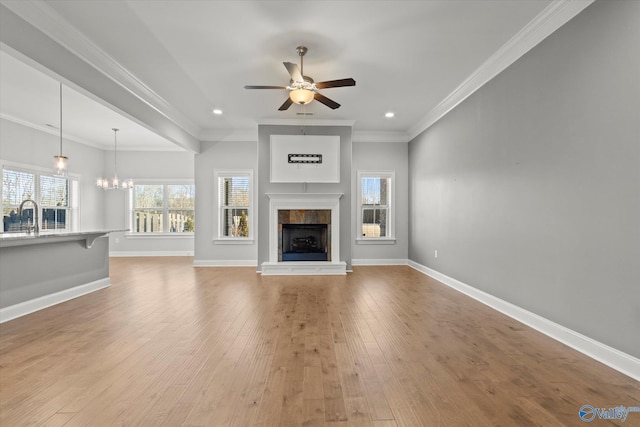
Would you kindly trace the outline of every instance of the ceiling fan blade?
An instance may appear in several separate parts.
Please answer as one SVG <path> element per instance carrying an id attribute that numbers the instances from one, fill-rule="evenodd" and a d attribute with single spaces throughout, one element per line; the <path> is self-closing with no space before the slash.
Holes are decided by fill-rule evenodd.
<path id="1" fill-rule="evenodd" d="M 337 87 L 354 86 L 357 84 L 353 78 L 345 78 L 347 79 L 343 79 L 327 81 L 316 83 L 315 84 L 316 88 L 321 89 Z"/>
<path id="2" fill-rule="evenodd" d="M 303 82 L 304 80 L 299 68 L 297 64 L 289 62 L 283 62 L 283 63 L 290 75 L 292 80 L 295 82 Z"/>
<path id="3" fill-rule="evenodd" d="M 314 99 L 322 103 L 332 109 L 336 109 L 340 107 L 340 104 L 332 100 L 321 94 L 316 92 L 314 95 Z"/>
<path id="4" fill-rule="evenodd" d="M 279 111 L 284 111 L 286 110 L 292 105 L 293 101 L 288 97 L 286 101 L 279 107 Z"/>
<path id="5" fill-rule="evenodd" d="M 286 89 L 286 87 L 284 86 L 270 86 L 250 85 L 245 85 L 244 88 L 247 89 Z"/>

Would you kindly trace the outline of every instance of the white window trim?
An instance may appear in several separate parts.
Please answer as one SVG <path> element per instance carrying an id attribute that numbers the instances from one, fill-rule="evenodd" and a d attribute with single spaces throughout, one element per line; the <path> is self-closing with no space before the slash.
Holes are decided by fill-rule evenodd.
<path id="1" fill-rule="evenodd" d="M 232 245 L 253 244 L 255 241 L 255 233 L 256 221 L 255 214 L 257 206 L 255 196 L 253 173 L 253 169 L 222 169 L 214 171 L 214 213 L 215 223 L 213 240 L 214 244 L 227 245 Z M 249 176 L 249 237 L 225 237 L 221 235 L 222 227 L 220 219 L 220 214 L 221 208 L 220 204 L 219 183 L 219 178 L 230 177 L 236 176 Z"/>
<path id="2" fill-rule="evenodd" d="M 194 185 L 194 180 L 190 179 L 146 179 L 134 178 L 134 185 L 163 185 L 163 205 L 162 209 L 163 213 L 168 210 L 167 202 L 167 185 L 178 185 L 185 184 Z M 154 233 L 148 232 L 138 232 L 130 231 L 124 234 L 126 239 L 156 239 L 160 238 L 164 239 L 168 238 L 173 239 L 194 239 L 195 232 L 189 232 L 175 233 L 163 231 Z M 134 188 L 126 191 L 128 191 L 128 214 L 129 230 L 134 230 Z M 166 220 L 162 225 L 166 224 Z M 193 210 L 195 214 L 195 208 Z"/>
<path id="3" fill-rule="evenodd" d="M 73 195 L 73 189 L 69 195 L 69 207 L 67 208 L 70 214 L 69 223 L 68 227 L 64 229 L 56 229 L 60 231 L 76 231 L 81 229 L 81 203 L 80 199 L 81 185 L 81 175 L 76 173 L 68 173 L 65 178 L 72 182 L 75 181 L 77 186 L 76 190 L 77 194 Z M 0 159 L 0 174 L 4 169 L 8 169 L 38 175 L 55 176 L 55 172 L 53 168 L 49 168 L 5 160 Z M 34 190 L 35 192 L 34 196 L 37 200 L 39 209 L 40 229 L 42 232 L 42 211 L 45 207 L 41 206 L 40 201 L 40 189 L 37 185 Z M 0 186 L 0 206 L 2 205 L 3 195 L 3 186 Z M 0 232 L 4 232 L 1 227 Z"/>
<path id="4" fill-rule="evenodd" d="M 396 243 L 395 232 L 395 171 L 357 170 L 356 195 L 357 204 L 356 215 L 356 235 L 355 244 L 383 244 L 391 245 Z M 362 178 L 367 178 L 369 177 L 378 177 L 390 179 L 389 192 L 388 225 L 387 232 L 387 236 L 383 237 L 361 237 L 362 223 Z"/>

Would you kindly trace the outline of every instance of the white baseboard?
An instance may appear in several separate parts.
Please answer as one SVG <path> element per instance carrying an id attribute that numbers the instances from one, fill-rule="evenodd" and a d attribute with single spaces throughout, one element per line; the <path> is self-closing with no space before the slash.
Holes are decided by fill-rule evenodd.
<path id="1" fill-rule="evenodd" d="M 409 260 L 408 265 L 450 287 L 469 296 L 490 307 L 576 350 L 640 382 L 640 359 L 625 353 L 565 327 L 513 304 L 496 297 L 413 261 Z"/>
<path id="2" fill-rule="evenodd" d="M 193 265 L 195 267 L 257 267 L 257 260 L 194 260 Z"/>
<path id="3" fill-rule="evenodd" d="M 408 259 L 352 259 L 352 266 L 374 266 L 395 265 L 408 265 Z"/>
<path id="4" fill-rule="evenodd" d="M 109 253 L 109 257 L 154 257 L 193 256 L 195 252 L 191 251 L 112 251 Z"/>
<path id="5" fill-rule="evenodd" d="M 30 300 L 0 309 L 0 324 L 14 319 L 57 304 L 67 301 L 110 286 L 110 281 L 109 277 L 102 279 L 47 295 Z"/>

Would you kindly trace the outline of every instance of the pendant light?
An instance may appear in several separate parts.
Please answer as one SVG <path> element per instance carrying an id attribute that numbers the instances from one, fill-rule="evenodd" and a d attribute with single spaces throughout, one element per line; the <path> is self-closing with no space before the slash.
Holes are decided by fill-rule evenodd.
<path id="1" fill-rule="evenodd" d="M 63 119 L 62 121 L 63 113 L 62 88 L 62 83 L 60 83 L 60 94 L 59 98 L 60 102 L 60 121 L 59 125 L 60 137 L 60 148 L 59 155 L 54 156 L 56 175 L 61 176 L 66 176 L 68 172 L 68 158 L 62 154 L 63 134 L 62 125 L 63 127 Z"/>
<path id="2" fill-rule="evenodd" d="M 132 188 L 134 184 L 131 179 L 126 179 L 121 182 L 118 178 L 117 173 L 117 132 L 120 130 L 116 128 L 111 128 L 114 132 L 114 176 L 111 181 L 104 179 L 100 176 L 97 180 L 97 187 L 107 190 L 116 189 L 122 189 L 126 190 Z"/>

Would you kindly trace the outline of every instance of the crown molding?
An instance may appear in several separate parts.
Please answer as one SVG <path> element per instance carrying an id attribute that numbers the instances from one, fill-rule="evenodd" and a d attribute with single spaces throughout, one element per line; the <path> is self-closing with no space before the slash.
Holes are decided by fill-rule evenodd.
<path id="1" fill-rule="evenodd" d="M 9 115 L 5 113 L 0 113 L 0 119 L 6 120 L 38 131 L 58 137 L 60 137 L 59 130 L 43 125 L 35 124 L 31 122 Z M 71 141 L 96 148 L 98 149 L 105 150 L 105 147 L 95 142 L 91 141 L 71 135 L 65 134 L 62 139 L 66 140 Z"/>
<path id="2" fill-rule="evenodd" d="M 36 124 L 4 113 L 0 113 L 0 119 L 4 120 L 54 136 L 59 138 L 59 130 L 43 125 Z M 173 146 L 169 145 L 160 147 L 156 146 L 143 146 L 127 144 L 127 145 L 118 147 L 118 151 L 161 151 L 180 152 L 185 150 L 177 145 Z M 106 145 L 72 135 L 67 133 L 62 137 L 66 141 L 70 141 L 81 144 L 104 151 L 113 151 L 113 147 L 110 143 Z"/>
<path id="3" fill-rule="evenodd" d="M 407 143 L 410 139 L 408 133 L 403 131 L 358 131 L 354 130 L 352 140 L 355 142 L 366 142 L 373 143 L 377 142 L 388 143 Z"/>
<path id="4" fill-rule="evenodd" d="M 201 132 L 199 136 L 200 141 L 205 142 L 238 142 L 257 141 L 258 137 L 258 127 L 246 129 L 206 129 Z M 409 140 L 408 133 L 401 131 L 354 131 L 352 139 L 355 142 L 372 142 L 395 143 L 407 143 Z M 354 123 L 350 121 L 337 121 L 333 120 L 305 122 L 303 123 L 295 120 L 279 119 L 270 119 L 259 123 L 263 125 L 306 126 L 350 126 Z"/>
<path id="5" fill-rule="evenodd" d="M 43 1 L 32 1 L 6 2 L 2 1 L 3 5 L 81 59 L 105 75 L 138 98 L 162 114 L 168 119 L 192 135 L 197 135 L 200 131 L 199 127 L 139 79 L 113 58 L 87 38 L 79 31 Z"/>
<path id="6" fill-rule="evenodd" d="M 236 129 L 215 129 L 213 128 L 205 129 L 197 136 L 201 142 L 249 142 L 258 140 L 258 131 L 257 126 L 252 128 Z"/>
<path id="7" fill-rule="evenodd" d="M 409 129 L 408 134 L 411 140 L 430 127 L 450 111 L 489 81 L 570 20 L 596 0 L 556 0 L 549 5 L 490 57 L 475 71 L 421 120 Z"/>
<path id="8" fill-rule="evenodd" d="M 278 125 L 301 126 L 346 126 L 351 127 L 355 124 L 355 120 L 335 120 L 315 119 L 311 119 L 303 118 L 301 119 L 263 119 L 257 122 L 260 125 Z"/>

